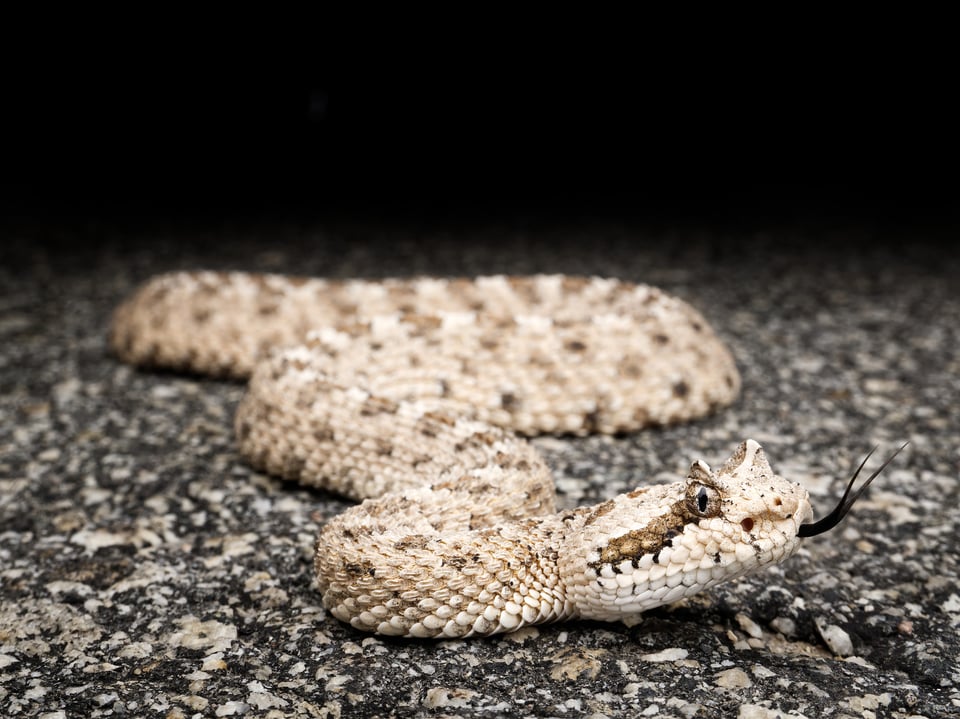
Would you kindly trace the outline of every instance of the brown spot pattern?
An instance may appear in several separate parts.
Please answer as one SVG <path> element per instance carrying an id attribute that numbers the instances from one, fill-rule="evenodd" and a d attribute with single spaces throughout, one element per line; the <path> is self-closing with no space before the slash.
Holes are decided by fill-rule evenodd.
<path id="1" fill-rule="evenodd" d="M 690 513 L 684 500 L 679 500 L 670 506 L 669 510 L 664 514 L 651 520 L 644 528 L 632 531 L 611 540 L 599 550 L 600 556 L 599 561 L 592 562 L 588 565 L 599 571 L 604 564 L 616 565 L 625 560 L 638 561 L 641 556 L 652 553 L 655 559 L 660 550 L 672 544 L 672 539 L 680 534 L 688 523 L 697 521 L 698 517 Z"/>

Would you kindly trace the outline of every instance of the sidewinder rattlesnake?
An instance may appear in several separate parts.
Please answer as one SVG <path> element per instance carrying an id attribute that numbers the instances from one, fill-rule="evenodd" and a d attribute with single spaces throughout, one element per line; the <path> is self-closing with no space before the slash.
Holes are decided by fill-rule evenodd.
<path id="1" fill-rule="evenodd" d="M 542 457 L 521 435 L 617 433 L 697 418 L 734 401 L 741 383 L 731 355 L 700 314 L 685 303 L 654 288 L 608 279 L 555 276 L 330 281 L 271 275 L 199 272 L 162 275 L 144 285 L 116 311 L 110 337 L 114 352 L 126 362 L 251 380 L 235 421 L 240 451 L 255 468 L 364 501 L 325 524 L 316 543 L 315 569 L 325 608 L 362 631 L 419 637 L 462 637 L 511 631 L 525 625 L 575 618 L 618 620 L 684 597 L 791 556 L 801 539 L 834 527 L 860 494 L 844 498 L 830 516 L 813 525 L 808 492 L 773 473 L 759 444 L 747 439 L 717 471 L 697 460 L 684 481 L 638 489 L 595 506 L 556 512 L 552 477 Z"/>

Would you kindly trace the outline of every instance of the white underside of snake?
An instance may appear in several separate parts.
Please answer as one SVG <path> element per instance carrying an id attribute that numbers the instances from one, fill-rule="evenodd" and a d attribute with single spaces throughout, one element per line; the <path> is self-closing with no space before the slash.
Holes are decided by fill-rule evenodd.
<path id="1" fill-rule="evenodd" d="M 521 435 L 548 433 L 624 432 L 698 417 L 735 400 L 740 380 L 730 353 L 699 314 L 685 303 L 654 288 L 605 279 L 552 276 L 360 281 L 335 281 L 233 273 L 180 273 L 154 278 L 116 311 L 111 338 L 113 349 L 126 362 L 251 379 L 235 421 L 240 451 L 256 468 L 364 501 L 326 523 L 316 543 L 315 568 L 324 606 L 337 618 L 365 631 L 419 637 L 462 637 L 512 631 L 522 626 L 573 618 L 619 620 L 690 595 L 791 556 L 801 539 L 829 528 L 814 525 L 807 491 L 773 473 L 758 443 L 747 439 L 717 471 L 697 460 L 686 479 L 668 485 L 644 487 L 594 506 L 556 512 L 553 481 L 542 457 Z"/>

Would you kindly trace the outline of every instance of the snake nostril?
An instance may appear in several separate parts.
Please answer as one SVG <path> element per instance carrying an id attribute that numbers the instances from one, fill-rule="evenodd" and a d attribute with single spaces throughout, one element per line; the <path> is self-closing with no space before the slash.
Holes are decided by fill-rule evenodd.
<path id="1" fill-rule="evenodd" d="M 754 526 L 754 522 L 753 519 L 748 517 L 741 521 L 741 525 L 742 529 L 746 532 L 751 532 Z"/>

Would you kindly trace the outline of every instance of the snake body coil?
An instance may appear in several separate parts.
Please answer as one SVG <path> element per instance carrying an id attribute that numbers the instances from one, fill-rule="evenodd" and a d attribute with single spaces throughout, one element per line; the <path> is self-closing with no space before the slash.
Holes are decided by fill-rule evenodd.
<path id="1" fill-rule="evenodd" d="M 805 490 L 773 474 L 760 446 L 748 439 L 716 472 L 698 460 L 684 481 L 639 489 L 594 506 L 556 513 L 551 473 L 535 449 L 519 435 L 628 431 L 695 418 L 733 401 L 740 383 L 731 355 L 696 310 L 653 288 L 611 280 L 548 276 L 434 280 L 329 281 L 249 274 L 179 273 L 153 279 L 116 311 L 111 346 L 127 362 L 251 379 L 235 421 L 241 453 L 257 468 L 365 501 L 325 524 L 317 542 L 315 565 L 324 605 L 334 616 L 362 630 L 421 637 L 457 637 L 511 631 L 521 626 L 576 617 L 616 620 L 683 597 L 789 556 L 797 548 L 799 527 L 813 516 Z"/>

